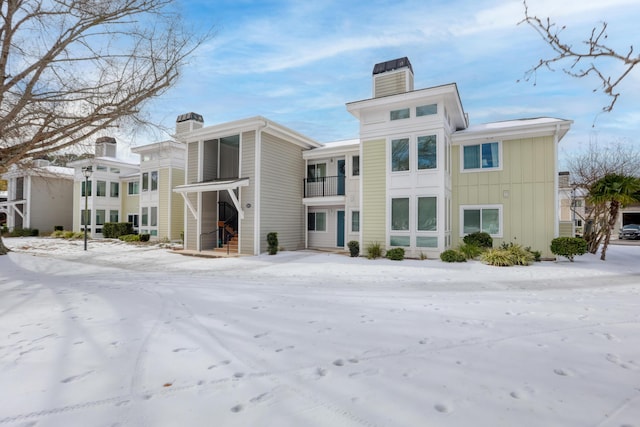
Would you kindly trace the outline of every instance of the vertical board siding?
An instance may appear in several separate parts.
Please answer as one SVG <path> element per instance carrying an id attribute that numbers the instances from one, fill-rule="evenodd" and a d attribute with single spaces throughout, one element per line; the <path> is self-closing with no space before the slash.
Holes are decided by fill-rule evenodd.
<path id="1" fill-rule="evenodd" d="M 218 178 L 218 140 L 216 139 L 214 140 L 204 141 L 203 152 L 203 159 L 202 164 L 203 170 L 202 181 L 212 180 Z"/>
<path id="2" fill-rule="evenodd" d="M 81 181 L 75 181 L 73 189 L 73 206 L 78 208 L 73 210 L 72 215 L 73 215 L 72 220 L 72 230 L 75 232 L 79 232 L 81 227 L 80 220 L 80 216 L 81 212 L 84 208 L 84 198 L 81 199 Z"/>
<path id="3" fill-rule="evenodd" d="M 367 141 L 362 143 L 361 171 L 362 186 L 363 190 L 362 199 L 363 205 L 361 211 L 361 216 L 362 244 L 364 249 L 369 243 L 378 242 L 384 246 L 386 241 L 386 157 L 385 140 L 378 140 L 374 141 Z"/>
<path id="4" fill-rule="evenodd" d="M 169 210 L 168 208 L 169 204 L 170 178 L 170 174 L 171 172 L 169 168 L 162 168 L 158 170 L 158 215 L 157 221 L 158 227 L 158 239 L 171 238 L 168 234 L 169 228 Z"/>
<path id="5" fill-rule="evenodd" d="M 504 242 L 511 242 L 520 244 L 542 252 L 543 256 L 552 256 L 549 249 L 550 242 L 554 238 L 557 209 L 555 205 L 555 149 L 553 136 L 502 141 L 503 167 L 501 171 L 461 173 L 460 168 L 461 146 L 452 146 L 453 176 L 453 202 L 452 247 L 461 243 L 460 230 L 460 205 L 490 205 L 495 204 L 503 206 L 503 239 L 494 239 L 494 247 Z"/>
<path id="6" fill-rule="evenodd" d="M 241 145 L 242 149 L 241 158 L 241 178 L 249 178 L 249 187 L 240 187 L 240 199 L 244 212 L 244 218 L 240 223 L 240 250 L 241 254 L 254 255 L 254 249 L 255 219 L 256 211 L 255 196 L 256 188 L 255 163 L 256 131 L 242 133 Z M 247 203 L 252 204 L 251 208 L 246 207 Z"/>
<path id="7" fill-rule="evenodd" d="M 199 164 L 198 159 L 199 149 L 198 151 L 199 143 L 197 142 L 188 143 L 187 150 L 187 171 L 186 184 L 198 183 L 198 170 Z M 186 216 L 184 226 L 185 227 L 184 234 L 185 241 L 184 244 L 185 248 L 191 250 L 196 250 L 198 246 L 197 239 L 197 222 L 190 210 L 187 207 L 185 214 Z M 196 193 L 188 193 L 187 196 L 192 206 L 198 209 L 198 198 Z"/>
<path id="8" fill-rule="evenodd" d="M 53 232 L 54 226 L 61 225 L 64 229 L 68 230 L 73 226 L 72 222 L 73 210 L 73 180 L 54 178 L 46 178 L 35 176 L 31 176 L 31 190 L 29 203 L 30 219 L 29 228 L 38 228 L 40 232 L 45 233 Z"/>
<path id="9" fill-rule="evenodd" d="M 263 131 L 261 145 L 261 174 L 260 251 L 264 253 L 267 249 L 266 235 L 271 232 L 277 232 L 279 245 L 287 250 L 296 250 L 304 248 L 304 223 L 303 214 L 304 210 L 302 205 L 303 191 L 304 164 L 301 147 L 285 141 Z"/>
<path id="10" fill-rule="evenodd" d="M 170 193 L 171 215 L 171 234 L 169 237 L 170 240 L 179 240 L 184 229 L 184 212 L 185 206 L 183 197 L 179 194 L 172 192 Z M 171 188 L 174 188 L 185 183 L 185 174 L 183 169 L 172 169 L 172 183 Z"/>

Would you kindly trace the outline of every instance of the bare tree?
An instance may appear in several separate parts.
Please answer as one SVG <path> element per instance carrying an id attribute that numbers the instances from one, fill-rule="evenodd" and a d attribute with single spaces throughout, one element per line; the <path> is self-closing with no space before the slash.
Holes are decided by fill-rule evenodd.
<path id="1" fill-rule="evenodd" d="M 174 0 L 0 0 L 0 176 L 11 166 L 29 158 L 41 157 L 77 144 L 109 128 L 147 123 L 143 110 L 148 101 L 162 94 L 176 82 L 188 56 L 211 35 L 211 30 L 198 35 L 187 29 L 173 7 Z M 7 251 L 0 238 L 0 254 Z"/>
<path id="2" fill-rule="evenodd" d="M 606 235 L 607 228 L 612 220 L 615 222 L 616 218 L 609 218 L 610 210 L 606 200 L 590 197 L 590 191 L 598 181 L 609 175 L 636 176 L 640 173 L 640 151 L 631 144 L 620 141 L 616 141 L 606 144 L 590 143 L 587 150 L 568 156 L 566 161 L 571 179 L 571 184 L 575 194 L 581 194 L 591 202 L 585 209 L 584 213 L 572 206 L 573 213 L 582 220 L 585 225 L 584 237 L 587 242 L 589 253 L 596 253 Z"/>
<path id="3" fill-rule="evenodd" d="M 554 72 L 554 65 L 559 64 L 564 72 L 574 78 L 582 78 L 594 74 L 600 82 L 600 87 L 593 92 L 600 90 L 611 98 L 610 103 L 601 110 L 605 112 L 611 112 L 620 94 L 617 87 L 631 72 L 640 62 L 640 55 L 634 53 L 634 48 L 632 44 L 625 53 L 618 51 L 606 44 L 607 36 L 607 23 L 603 22 L 598 26 L 592 28 L 589 38 L 583 41 L 577 48 L 562 39 L 562 33 L 566 26 L 559 26 L 549 18 L 542 19 L 534 15 L 530 15 L 526 0 L 524 0 L 525 17 L 520 23 L 528 23 L 556 53 L 554 57 L 546 59 L 540 59 L 537 65 L 526 72 L 524 80 L 528 81 L 536 75 L 537 71 L 544 67 Z M 605 68 L 604 62 L 610 60 L 619 65 L 618 72 L 610 74 Z"/>

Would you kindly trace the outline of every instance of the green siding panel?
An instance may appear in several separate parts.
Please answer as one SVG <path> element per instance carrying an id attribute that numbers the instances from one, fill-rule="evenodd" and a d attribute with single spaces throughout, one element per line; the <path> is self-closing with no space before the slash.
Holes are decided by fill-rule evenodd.
<path id="1" fill-rule="evenodd" d="M 385 245 L 386 238 L 386 159 L 385 140 L 375 140 L 362 143 L 361 173 L 362 185 L 362 194 L 361 225 L 363 244 L 364 249 L 370 243 L 377 242 Z"/>

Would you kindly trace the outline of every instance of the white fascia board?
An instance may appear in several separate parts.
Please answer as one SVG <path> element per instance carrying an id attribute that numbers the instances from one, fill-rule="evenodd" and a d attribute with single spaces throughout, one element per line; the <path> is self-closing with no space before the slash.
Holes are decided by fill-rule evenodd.
<path id="1" fill-rule="evenodd" d="M 459 100 L 457 86 L 454 82 L 450 84 L 417 90 L 408 92 L 358 101 L 351 102 L 346 104 L 347 111 L 359 118 L 359 112 L 362 110 L 386 107 L 396 104 L 401 105 L 407 103 L 429 98 L 439 98 L 444 96 L 454 94 Z"/>
<path id="2" fill-rule="evenodd" d="M 456 132 L 451 135 L 451 140 L 452 144 L 457 145 L 475 141 L 500 140 L 518 139 L 532 137 L 551 136 L 558 132 L 558 141 L 561 140 L 568 131 L 573 122 L 569 120 L 556 119 L 548 122 L 520 121 L 504 122 L 504 126 L 496 127 L 478 127 Z"/>
<path id="3" fill-rule="evenodd" d="M 299 133 L 267 119 L 261 116 L 254 117 L 205 127 L 177 136 L 175 138 L 184 143 L 194 142 L 228 136 L 245 132 L 262 130 L 263 132 L 272 133 L 288 141 L 306 148 L 321 147 L 321 144 Z"/>
<path id="4" fill-rule="evenodd" d="M 170 140 L 158 142 L 130 148 L 132 153 L 139 154 L 151 151 L 157 151 L 167 149 L 174 149 L 179 150 L 186 151 L 186 144 Z"/>
<path id="5" fill-rule="evenodd" d="M 360 143 L 359 142 L 352 145 L 336 147 L 325 147 L 304 151 L 303 151 L 302 155 L 305 160 L 317 159 L 333 157 L 341 155 L 348 155 L 346 154 L 358 155 Z"/>

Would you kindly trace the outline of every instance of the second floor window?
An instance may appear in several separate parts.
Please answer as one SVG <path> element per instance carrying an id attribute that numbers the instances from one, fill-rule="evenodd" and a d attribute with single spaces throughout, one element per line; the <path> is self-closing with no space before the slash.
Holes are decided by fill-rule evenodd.
<path id="1" fill-rule="evenodd" d="M 89 197 L 92 196 L 92 190 L 91 192 L 92 185 L 92 181 L 90 180 L 86 181 L 83 181 L 81 184 L 81 195 L 82 197 L 89 196 Z M 85 189 L 85 185 L 86 183 L 86 187 Z"/>
<path id="2" fill-rule="evenodd" d="M 418 164 L 418 169 L 435 169 L 437 166 L 437 150 L 436 135 L 431 135 L 427 136 L 422 136 L 418 137 L 417 142 Z"/>
<path id="3" fill-rule="evenodd" d="M 150 183 L 150 187 L 151 191 L 156 191 L 158 188 L 158 172 L 156 171 L 152 171 L 150 174 L 150 179 L 151 179 Z"/>
<path id="4" fill-rule="evenodd" d="M 409 138 L 403 138 L 401 139 L 396 139 L 391 141 L 391 154 L 392 170 L 393 172 L 404 171 L 409 171 Z"/>
<path id="5" fill-rule="evenodd" d="M 128 194 L 130 195 L 134 195 L 139 194 L 139 184 L 137 181 L 133 181 L 128 183 Z"/>
<path id="6" fill-rule="evenodd" d="M 319 164 L 311 164 L 307 166 L 307 178 L 309 182 L 314 182 L 321 178 L 326 177 L 326 163 L 321 163 Z"/>
<path id="7" fill-rule="evenodd" d="M 359 176 L 360 174 L 360 156 L 358 155 L 352 157 L 352 176 Z"/>
<path id="8" fill-rule="evenodd" d="M 463 170 L 484 169 L 495 169 L 500 167 L 500 144 L 497 142 L 492 142 L 475 145 L 468 145 L 463 147 Z"/>
<path id="9" fill-rule="evenodd" d="M 142 192 L 150 190 L 149 189 L 149 174 L 148 172 L 144 172 L 142 175 Z"/>
<path id="10" fill-rule="evenodd" d="M 106 197 L 106 181 L 97 181 L 97 190 L 96 192 L 98 197 Z"/>
<path id="11" fill-rule="evenodd" d="M 119 197 L 119 183 L 117 182 L 110 182 L 110 197 Z"/>

